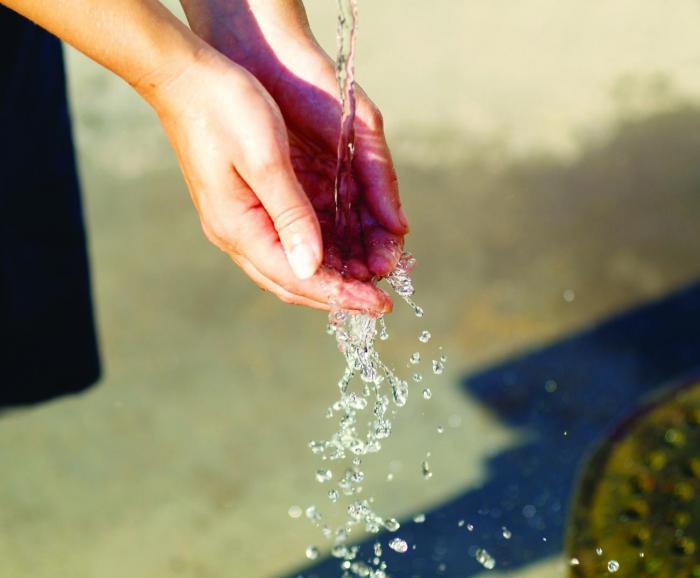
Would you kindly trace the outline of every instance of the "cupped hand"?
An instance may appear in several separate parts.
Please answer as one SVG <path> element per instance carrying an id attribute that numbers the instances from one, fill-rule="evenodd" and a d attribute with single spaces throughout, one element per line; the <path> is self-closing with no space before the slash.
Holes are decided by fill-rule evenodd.
<path id="1" fill-rule="evenodd" d="M 335 186 L 341 107 L 333 60 L 318 45 L 310 32 L 301 2 L 290 0 L 182 0 L 190 25 L 196 33 L 222 53 L 248 70 L 264 85 L 277 104 L 284 118 L 289 141 L 292 165 L 299 181 L 315 209 L 323 231 L 326 264 L 361 281 L 386 275 L 393 270 L 400 256 L 408 224 L 401 207 L 395 170 L 385 138 L 381 114 L 360 87 L 356 88 L 357 116 L 355 124 L 355 152 L 350 183 L 352 208 L 344 217 L 349 229 L 343 235 L 336 227 Z"/>
<path id="2" fill-rule="evenodd" d="M 345 309 L 380 313 L 391 309 L 391 302 L 387 295 L 372 285 L 343 275 L 328 267 L 321 267 L 324 249 L 316 208 L 323 217 L 327 201 L 327 157 L 318 167 L 307 160 L 314 156 L 302 139 L 288 133 L 278 107 L 266 90 L 249 72 L 214 51 L 204 51 L 194 63 L 176 77 L 161 85 L 151 99 L 176 154 L 206 235 L 210 241 L 225 252 L 260 286 L 287 302 L 328 310 L 330 302 Z"/>

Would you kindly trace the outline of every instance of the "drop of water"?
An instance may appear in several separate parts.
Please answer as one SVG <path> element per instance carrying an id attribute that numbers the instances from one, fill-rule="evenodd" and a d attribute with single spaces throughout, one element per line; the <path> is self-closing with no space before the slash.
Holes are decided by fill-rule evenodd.
<path id="1" fill-rule="evenodd" d="M 432 478 L 433 474 L 427 461 L 423 461 L 421 467 L 422 474 L 424 479 L 428 480 L 428 479 Z"/>
<path id="2" fill-rule="evenodd" d="M 391 518 L 384 521 L 384 527 L 391 532 L 393 532 L 397 531 L 400 527 L 400 525 L 398 521 L 394 518 Z"/>
<path id="3" fill-rule="evenodd" d="M 474 530 L 474 525 L 470 523 L 471 524 L 467 524 L 466 527 L 469 532 L 473 532 Z"/>
<path id="4" fill-rule="evenodd" d="M 417 318 L 422 318 L 424 314 L 424 311 L 420 306 L 414 305 L 414 312 Z"/>
<path id="5" fill-rule="evenodd" d="M 620 565 L 618 561 L 616 560 L 610 560 L 608 563 L 607 567 L 609 572 L 611 573 L 615 573 L 620 569 Z"/>
<path id="6" fill-rule="evenodd" d="M 295 519 L 300 518 L 302 514 L 302 510 L 299 506 L 293 505 L 288 510 L 288 514 L 291 518 Z"/>
<path id="7" fill-rule="evenodd" d="M 437 426 L 437 430 L 436 430 L 438 434 L 443 434 L 444 432 L 444 427 L 442 426 Z"/>
<path id="8" fill-rule="evenodd" d="M 307 558 L 311 560 L 316 560 L 319 556 L 319 551 L 317 547 L 312 545 L 311 545 L 306 548 L 306 552 L 305 553 Z"/>
<path id="9" fill-rule="evenodd" d="M 463 527 L 465 525 L 465 521 L 463 520 L 459 520 L 458 523 L 458 527 Z"/>
<path id="10" fill-rule="evenodd" d="M 444 364 L 442 361 L 434 360 L 432 362 L 432 370 L 434 374 L 439 375 L 443 373 L 444 371 Z"/>
<path id="11" fill-rule="evenodd" d="M 430 388 L 425 388 L 423 391 L 423 398 L 426 400 L 430 400 L 432 396 L 432 392 Z"/>
<path id="12" fill-rule="evenodd" d="M 415 365 L 419 363 L 421 358 L 420 354 L 419 352 L 415 352 L 410 356 L 409 360 L 409 364 Z"/>
<path id="13" fill-rule="evenodd" d="M 491 570 L 495 568 L 496 564 L 495 559 L 484 549 L 480 548 L 476 550 L 475 556 L 477 561 L 486 569 Z"/>
<path id="14" fill-rule="evenodd" d="M 458 428 L 462 425 L 462 420 L 461 416 L 457 414 L 453 414 L 448 417 L 448 423 L 449 427 L 454 428 Z"/>
<path id="15" fill-rule="evenodd" d="M 426 518 L 425 514 L 419 514 L 415 516 L 414 515 L 413 521 L 416 523 L 424 523 L 426 519 Z"/>
<path id="16" fill-rule="evenodd" d="M 570 563 L 569 561 L 570 566 L 576 566 L 580 565 L 580 563 L 579 559 L 574 557 L 575 558 L 571 558 Z"/>
<path id="17" fill-rule="evenodd" d="M 431 338 L 431 334 L 429 330 L 425 330 L 420 333 L 419 337 L 419 341 L 423 343 L 428 343 Z"/>
<path id="18" fill-rule="evenodd" d="M 385 341 L 389 338 L 389 335 L 384 317 L 383 316 L 379 318 L 379 324 L 380 328 L 379 337 L 380 340 Z"/>
<path id="19" fill-rule="evenodd" d="M 331 501 L 335 503 L 339 500 L 340 496 L 338 491 L 334 489 L 330 489 L 328 493 L 328 496 Z"/>
<path id="20" fill-rule="evenodd" d="M 317 510 L 315 506 L 309 506 L 305 512 L 307 518 L 313 523 L 318 524 L 321 522 L 322 518 L 321 514 Z"/>
<path id="21" fill-rule="evenodd" d="M 383 552 L 382 550 L 381 543 L 379 542 L 375 542 L 373 547 L 375 556 L 379 558 L 381 557 Z"/>
<path id="22" fill-rule="evenodd" d="M 407 543 L 403 540 L 399 538 L 394 538 L 388 544 L 391 549 L 399 553 L 403 553 L 407 552 L 408 548 Z"/>
<path id="23" fill-rule="evenodd" d="M 512 533 L 506 526 L 502 527 L 502 535 L 505 540 L 510 540 L 512 536 Z"/>
<path id="24" fill-rule="evenodd" d="M 332 479 L 332 471 L 327 469 L 321 469 L 316 472 L 316 480 L 320 483 L 324 483 Z"/>
<path id="25" fill-rule="evenodd" d="M 423 379 L 423 377 L 421 373 L 415 372 L 412 377 L 413 379 L 416 383 L 420 383 Z"/>
<path id="26" fill-rule="evenodd" d="M 601 547 L 597 547 L 595 550 L 595 551 L 598 556 L 602 556 L 603 552 L 603 549 Z"/>

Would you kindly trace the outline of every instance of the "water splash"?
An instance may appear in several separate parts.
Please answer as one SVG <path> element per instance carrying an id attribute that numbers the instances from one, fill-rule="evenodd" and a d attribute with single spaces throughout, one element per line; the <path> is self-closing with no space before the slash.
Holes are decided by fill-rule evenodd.
<path id="1" fill-rule="evenodd" d="M 496 564 L 496 560 L 491 556 L 487 550 L 481 548 L 476 550 L 475 557 L 478 563 L 479 563 L 486 569 L 491 570 L 495 568 Z"/>
<path id="2" fill-rule="evenodd" d="M 338 418 L 338 428 L 328 439 L 309 442 L 309 448 L 323 461 L 337 465 L 342 474 L 336 475 L 327 467 L 318 470 L 315 477 L 319 483 L 333 485 L 328 491 L 328 499 L 335 504 L 344 499 L 348 502 L 345 521 L 335 529 L 328 526 L 314 505 L 306 509 L 306 517 L 333 542 L 331 554 L 340 560 L 344 578 L 364 576 L 371 578 L 387 578 L 387 564 L 381 560 L 381 544 L 375 544 L 374 557 L 366 561 L 358 560 L 359 547 L 347 545 L 351 534 L 358 526 L 367 533 L 376 534 L 382 531 L 395 532 L 401 527 L 397 519 L 381 517 L 373 508 L 373 499 L 360 499 L 365 475 L 362 469 L 362 459 L 381 450 L 383 441 L 391 435 L 393 414 L 407 403 L 409 392 L 408 382 L 400 377 L 381 358 L 375 347 L 376 338 L 384 342 L 389 336 L 384 318 L 346 312 L 334 308 L 329 315 L 328 333 L 335 337 L 338 348 L 344 357 L 346 367 L 338 383 L 339 396 L 325 414 L 329 419 Z M 354 125 L 356 110 L 354 76 L 354 57 L 357 29 L 357 0 L 338 0 L 338 52 L 336 71 L 340 92 L 341 116 L 335 189 L 336 229 L 336 246 L 340 249 L 350 246 L 352 216 L 352 171 L 355 132 Z M 394 271 L 385 278 L 392 289 L 410 306 L 417 317 L 423 317 L 423 309 L 412 300 L 415 292 L 410 275 L 416 260 L 409 254 L 403 253 Z M 387 545 L 394 551 L 404 553 L 408 551 L 408 543 L 395 536 Z M 430 333 L 425 329 L 418 338 L 421 343 L 429 342 Z M 429 478 L 432 474 L 426 461 L 422 467 L 424 477 Z M 411 355 L 410 364 L 415 365 L 420 362 L 420 353 Z M 417 371 L 412 378 L 418 383 L 424 378 Z"/>

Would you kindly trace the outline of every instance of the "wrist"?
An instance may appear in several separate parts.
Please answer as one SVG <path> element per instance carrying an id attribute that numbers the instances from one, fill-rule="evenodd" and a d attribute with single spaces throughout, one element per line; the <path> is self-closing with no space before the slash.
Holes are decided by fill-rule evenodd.
<path id="1" fill-rule="evenodd" d="M 293 62 L 284 62 L 285 57 L 292 59 L 294 54 L 307 54 L 320 49 L 309 27 L 303 4 L 300 0 L 181 0 L 191 28 L 199 37 L 238 64 L 244 67 L 264 82 L 277 76 L 281 67 L 293 68 Z"/>
<path id="2" fill-rule="evenodd" d="M 184 77 L 192 78 L 216 54 L 215 50 L 195 35 L 191 33 L 192 38 L 188 38 L 173 46 L 159 57 L 154 58 L 152 64 L 146 72 L 135 78 L 126 79 L 129 83 L 144 100 L 158 112 L 171 107 L 176 100 L 182 97 L 180 88 L 184 85 L 181 81 Z"/>

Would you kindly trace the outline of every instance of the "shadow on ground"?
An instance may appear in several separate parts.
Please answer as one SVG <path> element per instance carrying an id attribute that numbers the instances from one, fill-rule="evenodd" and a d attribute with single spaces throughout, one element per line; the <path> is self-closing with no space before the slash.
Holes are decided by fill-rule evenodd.
<path id="1" fill-rule="evenodd" d="M 593 444 L 640 404 L 648 393 L 679 380 L 700 367 L 700 282 L 612 317 L 554 343 L 463 378 L 464 391 L 504 423 L 522 434 L 520 444 L 488 459 L 486 482 L 428 512 L 423 525 L 404 520 L 399 535 L 417 550 L 403 556 L 389 551 L 385 556 L 394 578 L 434 577 L 463 578 L 483 572 L 474 555 L 477 548 L 485 548 L 497 561 L 498 570 L 516 570 L 562 552 L 567 512 L 579 467 Z M 644 214 L 654 225 L 646 228 L 642 222 L 625 225 L 624 210 L 617 212 L 620 239 L 635 249 L 653 251 L 657 235 L 674 236 L 672 214 L 681 207 L 691 211 L 700 201 L 700 110 L 690 105 L 641 120 L 624 121 L 606 143 L 593 146 L 577 163 L 566 168 L 544 160 L 503 172 L 504 182 L 520 181 L 525 187 L 567 191 L 552 205 L 542 206 L 556 218 L 576 210 L 577 204 L 597 206 L 596 197 L 604 200 L 601 190 L 630 205 L 630 215 Z M 338 560 L 330 559 L 289 576 L 311 578 L 338 577 Z M 677 263 L 666 264 L 670 269 L 692 271 L 697 265 L 686 258 L 700 250 L 700 246 L 679 248 Z M 572 236 L 595 235 L 601 225 L 588 219 L 577 223 L 591 228 L 571 231 Z M 360 559 L 370 559 L 373 540 L 362 543 Z M 664 203 L 673 199 L 685 199 L 666 213 Z M 546 242 L 546 232 L 536 231 L 532 234 Z M 510 540 L 503 537 L 503 526 L 511 532 Z M 466 524 L 475 525 L 470 533 Z"/>
<path id="2" fill-rule="evenodd" d="M 463 388 L 505 423 L 523 431 L 523 444 L 490 458 L 488 466 L 489 477 L 484 484 L 427 513 L 426 523 L 403 522 L 400 536 L 418 547 L 411 555 L 386 554 L 393 576 L 464 578 L 484 570 L 476 562 L 473 555 L 477 547 L 486 549 L 497 561 L 498 569 L 516 569 L 562 552 L 564 526 L 578 468 L 590 448 L 622 418 L 634 410 L 647 394 L 685 376 L 700 366 L 700 283 L 663 299 L 632 310 L 568 338 L 465 378 Z M 302 574 L 308 578 L 338 576 L 338 561 L 330 559 Z M 372 541 L 362 544 L 362 558 L 369 558 Z M 508 541 L 503 536 L 503 526 L 513 534 Z M 466 524 L 474 524 L 474 530 L 469 532 Z"/>

